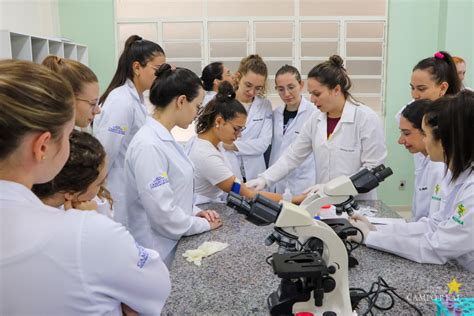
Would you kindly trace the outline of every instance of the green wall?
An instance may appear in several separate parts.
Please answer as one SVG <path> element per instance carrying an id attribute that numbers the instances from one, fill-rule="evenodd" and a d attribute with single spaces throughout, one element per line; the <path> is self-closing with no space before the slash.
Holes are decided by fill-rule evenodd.
<path id="1" fill-rule="evenodd" d="M 115 49 L 116 45 L 114 11 L 114 0 L 58 0 L 61 36 L 70 38 L 77 42 L 88 46 L 89 66 L 98 76 L 102 93 L 110 81 L 115 71 L 116 65 L 116 51 Z"/>
<path id="2" fill-rule="evenodd" d="M 443 49 L 466 58 L 469 66 L 466 81 L 467 86 L 474 87 L 474 54 L 472 40 L 474 36 L 473 18 L 474 6 L 472 0 L 388 0 L 387 53 L 386 65 L 385 116 L 385 128 L 388 153 L 386 164 L 393 169 L 394 175 L 387 179 L 379 189 L 379 197 L 389 205 L 410 205 L 413 188 L 413 158 L 402 146 L 397 144 L 399 130 L 394 118 L 399 109 L 411 100 L 409 84 L 412 67 L 421 59 L 432 55 L 435 51 Z M 114 0 L 59 0 L 60 27 L 62 36 L 74 39 L 74 41 L 88 45 L 89 49 L 89 65 L 98 76 L 103 91 L 112 78 L 116 65 L 116 43 L 114 13 Z M 400 180 L 406 180 L 407 187 L 402 192 L 398 188 Z"/>
<path id="3" fill-rule="evenodd" d="M 465 57 L 470 63 L 466 85 L 472 86 L 473 78 L 472 63 L 473 49 L 472 38 L 474 38 L 473 29 L 473 4 L 471 0 L 389 0 L 388 17 L 388 35 L 386 69 L 385 112 L 385 127 L 388 156 L 386 164 L 393 169 L 394 174 L 384 182 L 379 190 L 379 197 L 388 205 L 411 205 L 414 178 L 413 173 L 413 157 L 402 146 L 397 144 L 399 132 L 394 116 L 400 109 L 411 100 L 409 85 L 412 67 L 421 59 L 432 55 L 438 50 L 445 50 L 453 54 Z M 407 185 L 404 191 L 397 189 L 401 180 L 406 180 Z"/>

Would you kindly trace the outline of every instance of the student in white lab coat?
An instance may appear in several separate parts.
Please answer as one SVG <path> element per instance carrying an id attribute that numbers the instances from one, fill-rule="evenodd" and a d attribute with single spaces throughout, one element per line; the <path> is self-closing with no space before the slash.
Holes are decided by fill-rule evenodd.
<path id="1" fill-rule="evenodd" d="M 155 72 L 165 61 L 165 55 L 163 49 L 156 43 L 143 39 L 139 36 L 133 35 L 128 38 L 123 51 L 119 59 L 117 70 L 109 86 L 99 100 L 103 111 L 94 119 L 93 133 L 100 141 L 104 147 L 109 160 L 108 175 L 108 187 L 114 200 L 114 204 L 118 207 L 124 203 L 124 166 L 125 154 L 130 142 L 139 129 L 144 125 L 148 114 L 144 99 L 143 92 L 149 89 L 155 77 Z M 115 218 L 125 224 L 124 219 Z"/>
<path id="2" fill-rule="evenodd" d="M 451 99 L 447 107 L 443 102 L 435 101 L 423 118 L 422 128 L 425 134 L 425 143 L 427 152 L 432 160 L 444 162 L 449 170 L 447 175 L 443 182 L 440 199 L 439 217 L 443 217 L 441 222 L 434 221 L 431 217 L 423 218 L 416 222 L 380 226 L 376 227 L 368 222 L 367 218 L 358 215 L 353 217 L 351 223 L 363 231 L 365 238 L 365 244 L 370 247 L 389 252 L 408 259 L 421 263 L 444 264 L 453 259 L 469 271 L 474 272 L 474 199 L 474 144 L 472 140 L 474 121 L 474 92 L 464 90 Z M 360 240 L 360 235 L 356 238 Z"/>
<path id="3" fill-rule="evenodd" d="M 412 213 L 412 218 L 414 222 L 424 217 L 429 216 L 432 197 L 435 192 L 435 188 L 440 186 L 441 182 L 444 177 L 445 171 L 445 164 L 441 162 L 435 162 L 431 160 L 427 153 L 423 139 L 424 135 L 421 126 L 424 113 L 427 108 L 432 102 L 423 98 L 422 100 L 416 100 L 406 106 L 402 112 L 399 125 L 400 131 L 400 136 L 397 142 L 405 147 L 412 154 L 420 153 L 423 157 L 415 171 L 415 190 L 413 194 Z"/>
<path id="4" fill-rule="evenodd" d="M 222 62 L 214 62 L 207 65 L 202 71 L 201 79 L 205 90 L 205 95 L 202 106 L 205 107 L 209 102 L 217 93 L 220 82 L 226 81 L 232 83 L 234 79 L 230 69 L 225 66 Z"/>
<path id="5" fill-rule="evenodd" d="M 61 75 L 72 87 L 75 97 L 75 125 L 80 128 L 85 128 L 89 127 L 95 116 L 100 112 L 100 108 L 98 104 L 99 96 L 99 85 L 97 77 L 90 68 L 75 60 L 67 59 L 52 55 L 50 55 L 43 60 L 42 64 L 51 70 Z"/>
<path id="6" fill-rule="evenodd" d="M 51 181 L 62 168 L 69 156 L 69 136 L 74 127 L 74 96 L 70 86 L 65 84 L 63 78 L 44 67 L 30 62 L 6 60 L 0 62 L 0 173 L 0 229 L 2 236 L 2 249 L 0 253 L 0 274 L 2 278 L 0 285 L 0 315 L 80 315 L 93 314 L 122 315 L 121 302 L 139 313 L 155 314 L 160 312 L 170 292 L 170 281 L 168 271 L 157 252 L 139 246 L 123 226 L 95 212 L 87 212 L 71 209 L 66 212 L 43 204 L 30 190 L 33 184 Z"/>
<path id="7" fill-rule="evenodd" d="M 301 76 L 298 70 L 294 67 L 289 65 L 285 65 L 278 70 L 275 76 L 276 90 L 284 103 L 273 111 L 273 135 L 270 159 L 270 166 L 276 163 L 277 161 L 294 141 L 299 134 L 305 123 L 317 109 L 314 105 L 302 96 L 302 90 L 305 82 L 301 80 Z M 307 188 L 315 183 L 315 164 L 313 156 L 309 156 L 299 167 L 291 172 L 283 179 L 279 181 L 272 186 L 271 191 L 283 194 L 287 188 L 293 194 L 300 194 Z"/>
<path id="8" fill-rule="evenodd" d="M 106 197 L 98 195 L 102 187 L 103 188 L 106 178 L 108 161 L 103 147 L 98 140 L 88 133 L 75 130 L 71 133 L 69 140 L 70 144 L 70 155 L 65 165 L 56 177 L 49 182 L 33 185 L 32 190 L 42 201 L 46 205 L 67 210 L 71 208 L 85 210 L 94 210 L 111 218 L 113 217 L 112 210 L 112 200 L 108 201 Z"/>
<path id="9" fill-rule="evenodd" d="M 383 163 L 387 155 L 382 126 L 379 118 L 375 112 L 368 107 L 355 101 L 350 94 L 351 81 L 343 66 L 343 61 L 339 55 L 332 55 L 329 60 L 314 67 L 308 75 L 307 85 L 312 101 L 319 110 L 315 112 L 305 124 L 298 137 L 278 161 L 256 179 L 249 181 L 248 186 L 260 190 L 281 180 L 298 167 L 312 154 L 316 165 L 315 171 L 316 184 L 325 183 L 341 175 L 349 176 L 364 168 L 373 168 Z M 376 199 L 376 191 L 372 191 L 358 196 L 359 199 Z M 307 190 L 317 190 L 318 185 Z"/>
<path id="10" fill-rule="evenodd" d="M 127 219 L 129 229 L 138 242 L 144 246 L 157 250 L 169 267 L 173 259 L 177 242 L 181 237 L 201 233 L 220 227 L 222 223 L 217 212 L 208 210 L 196 212 L 193 208 L 194 173 L 193 165 L 185 153 L 184 148 L 176 142 L 171 133 L 173 127 L 187 128 L 195 117 L 198 109 L 202 103 L 204 92 L 200 79 L 190 70 L 182 68 L 172 69 L 170 65 L 164 63 L 157 72 L 157 76 L 150 90 L 150 102 L 155 106 L 155 110 L 131 142 L 125 158 L 125 179 L 126 203 L 124 208 L 116 207 L 115 214 L 122 213 L 120 217 Z"/>
<path id="11" fill-rule="evenodd" d="M 264 154 L 270 145 L 272 137 L 272 109 L 271 102 L 264 95 L 266 91 L 266 82 L 268 75 L 267 66 L 259 55 L 249 55 L 241 60 L 238 71 L 234 75 L 235 80 L 236 98 L 245 108 L 248 114 L 246 128 L 242 133 L 240 138 L 232 143 L 223 145 L 226 151 L 226 156 L 232 166 L 233 174 L 240 179 L 245 181 L 254 178 L 266 169 Z"/>
<path id="12" fill-rule="evenodd" d="M 230 83 L 224 81 L 219 87 L 219 91 L 215 98 L 205 107 L 198 117 L 196 127 L 197 136 L 187 144 L 186 150 L 190 159 L 193 163 L 195 167 L 194 177 L 195 183 L 195 193 L 213 200 L 220 198 L 223 194 L 232 191 L 248 198 L 252 198 L 259 193 L 277 202 L 283 199 L 283 195 L 269 192 L 257 192 L 249 188 L 236 177 L 233 173 L 230 165 L 223 153 L 222 144 L 235 142 L 245 128 L 245 124 L 247 120 L 247 112 L 241 103 L 235 99 L 235 94 Z M 303 195 L 293 197 L 289 197 L 294 203 L 298 204 L 302 202 L 305 196 Z"/>

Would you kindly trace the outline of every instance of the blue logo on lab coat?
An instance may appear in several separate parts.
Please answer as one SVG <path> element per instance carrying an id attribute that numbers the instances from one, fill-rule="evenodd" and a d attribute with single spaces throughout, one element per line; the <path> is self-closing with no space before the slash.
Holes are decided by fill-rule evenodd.
<path id="1" fill-rule="evenodd" d="M 116 125 L 108 128 L 108 131 L 114 133 L 121 135 L 125 135 L 125 134 L 128 129 L 126 126 L 123 127 Z"/>
<path id="2" fill-rule="evenodd" d="M 137 263 L 137 266 L 142 269 L 148 259 L 149 258 L 149 254 L 147 250 L 143 247 L 135 243 L 136 246 L 139 252 L 139 259 Z"/>
<path id="3" fill-rule="evenodd" d="M 168 176 L 166 172 L 164 172 L 159 176 L 158 176 L 149 184 L 150 188 L 150 189 L 154 189 L 163 185 L 170 182 L 169 181 Z"/>

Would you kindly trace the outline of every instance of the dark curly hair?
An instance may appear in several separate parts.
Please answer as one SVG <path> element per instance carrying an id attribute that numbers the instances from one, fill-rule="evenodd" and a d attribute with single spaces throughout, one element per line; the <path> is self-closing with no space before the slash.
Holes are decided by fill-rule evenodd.
<path id="1" fill-rule="evenodd" d="M 85 132 L 74 130 L 70 136 L 70 155 L 65 165 L 58 175 L 52 180 L 46 183 L 33 185 L 32 190 L 40 199 L 49 197 L 59 192 L 85 192 L 89 186 L 96 180 L 100 172 L 100 167 L 104 162 L 106 156 L 106 152 L 100 142 L 93 136 Z"/>

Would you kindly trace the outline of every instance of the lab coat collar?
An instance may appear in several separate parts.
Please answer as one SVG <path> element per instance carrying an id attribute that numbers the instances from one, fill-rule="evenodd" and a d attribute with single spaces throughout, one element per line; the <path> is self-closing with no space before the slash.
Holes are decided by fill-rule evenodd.
<path id="1" fill-rule="evenodd" d="M 301 114 L 299 113 L 303 113 L 307 110 L 308 104 L 308 103 L 304 97 L 302 96 L 297 112 L 297 115 Z M 279 113 L 279 114 L 283 114 L 284 110 L 286 106 L 285 104 L 282 106 L 278 107 L 275 111 Z"/>
<path id="2" fill-rule="evenodd" d="M 161 140 L 175 142 L 175 140 L 171 133 L 159 122 L 150 116 L 146 118 L 146 124 L 152 128 L 152 129 Z"/>
<path id="3" fill-rule="evenodd" d="M 355 119 L 356 105 L 348 100 L 346 100 L 342 114 L 339 122 L 344 123 L 354 123 Z M 320 115 L 318 116 L 318 120 L 327 120 L 327 113 L 323 113 L 326 115 Z"/>
<path id="4" fill-rule="evenodd" d="M 15 182 L 3 180 L 0 180 L 0 200 L 5 200 L 16 201 L 27 200 L 32 203 L 37 204 L 44 204 L 32 191 L 22 184 Z"/>
<path id="5" fill-rule="evenodd" d="M 129 90 L 131 95 L 143 105 L 145 106 L 143 94 L 141 96 L 138 92 L 133 82 L 129 79 L 127 79 L 125 83 Z"/>

